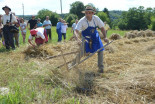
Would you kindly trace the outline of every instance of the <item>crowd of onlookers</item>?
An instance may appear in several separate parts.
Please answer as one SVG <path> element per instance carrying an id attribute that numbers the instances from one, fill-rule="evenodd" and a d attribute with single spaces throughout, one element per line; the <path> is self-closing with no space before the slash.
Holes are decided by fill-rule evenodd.
<path id="1" fill-rule="evenodd" d="M 33 46 L 35 45 L 30 42 L 34 39 L 32 38 L 35 37 L 35 42 L 37 45 L 44 44 L 44 43 L 52 40 L 52 32 L 51 30 L 52 24 L 49 16 L 46 16 L 46 19 L 41 24 L 41 20 L 40 18 L 36 19 L 34 15 L 32 15 L 32 18 L 26 22 L 25 22 L 23 18 L 18 18 L 15 14 L 14 12 L 11 12 L 11 8 L 7 7 L 9 6 L 5 6 L 1 9 L 3 9 L 5 13 L 4 15 L 0 15 L 0 39 L 1 39 L 4 46 L 5 46 L 9 51 L 10 47 L 14 50 L 17 47 L 19 47 L 19 38 L 20 32 L 23 38 L 23 43 L 25 43 L 26 39 L 27 30 L 31 31 L 27 34 L 29 34 L 28 42 Z M 66 39 L 66 34 L 68 26 L 68 22 L 67 24 L 66 21 L 61 18 L 59 18 L 56 27 L 56 31 L 58 36 L 58 40 L 56 41 L 61 42 L 62 40 L 62 36 L 65 42 Z M 73 36 L 69 39 L 71 40 L 76 37 L 75 36 L 74 31 L 76 26 L 78 22 L 78 19 L 76 19 L 72 26 L 71 33 L 73 33 Z M 12 32 L 10 29 L 11 26 L 14 26 L 17 30 L 17 32 Z M 109 25 L 104 22 L 106 33 L 109 28 L 110 28 Z"/>
<path id="2" fill-rule="evenodd" d="M 26 40 L 27 29 L 30 30 L 30 34 L 28 40 L 29 43 L 31 44 L 32 42 L 30 43 L 30 40 L 33 40 L 33 37 L 35 37 L 35 42 L 37 45 L 36 40 L 42 41 L 41 39 L 43 39 L 47 38 L 48 41 L 45 42 L 47 42 L 52 40 L 52 32 L 51 30 L 52 24 L 49 18 L 51 17 L 47 16 L 46 15 L 46 19 L 41 24 L 41 20 L 40 18 L 36 19 L 34 15 L 32 15 L 32 18 L 26 23 L 23 18 L 18 18 L 13 11 L 12 13 L 10 8 L 7 6 L 6 6 L 1 9 L 3 9 L 5 13 L 4 15 L 0 15 L 0 39 L 1 39 L 4 46 L 5 46 L 9 51 L 10 47 L 14 50 L 17 47 L 19 47 L 19 38 L 20 32 L 23 38 L 23 42 L 24 44 Z M 58 35 L 58 40 L 56 41 L 61 42 L 62 40 L 62 36 L 65 42 L 66 39 L 66 34 L 68 26 L 66 22 L 66 21 L 61 18 L 59 18 L 56 26 L 56 30 Z M 78 21 L 77 19 L 76 21 L 72 26 L 72 30 L 70 31 L 74 33 L 74 32 L 76 25 Z M 12 26 L 16 27 L 18 31 L 16 32 L 12 32 L 9 27 Z M 43 42 L 39 43 L 41 44 L 45 43 Z M 74 37 L 73 35 L 72 39 Z"/>

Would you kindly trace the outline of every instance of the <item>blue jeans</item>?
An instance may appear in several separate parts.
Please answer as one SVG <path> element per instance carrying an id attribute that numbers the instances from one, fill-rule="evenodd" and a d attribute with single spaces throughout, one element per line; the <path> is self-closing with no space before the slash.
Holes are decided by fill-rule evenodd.
<path id="1" fill-rule="evenodd" d="M 57 29 L 58 38 L 58 42 L 60 42 L 62 40 L 62 36 L 61 29 Z"/>

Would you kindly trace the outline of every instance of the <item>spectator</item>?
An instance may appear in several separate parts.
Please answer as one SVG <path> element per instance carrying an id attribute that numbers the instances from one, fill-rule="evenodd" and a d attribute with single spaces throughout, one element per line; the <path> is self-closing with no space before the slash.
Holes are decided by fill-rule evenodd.
<path id="1" fill-rule="evenodd" d="M 71 34 L 73 31 L 73 35 L 70 39 L 71 41 L 74 37 L 75 39 L 75 33 L 74 35 L 75 28 L 78 22 L 78 19 L 76 19 L 75 23 L 72 24 Z"/>
<path id="2" fill-rule="evenodd" d="M 43 25 L 41 22 L 41 20 L 42 19 L 38 18 L 37 27 L 42 27 Z"/>
<path id="3" fill-rule="evenodd" d="M 52 32 L 51 34 L 51 28 L 52 24 L 50 20 L 49 21 L 49 16 L 46 16 L 46 19 L 43 23 L 43 27 L 45 27 L 47 35 L 51 41 L 52 38 L 51 36 Z"/>
<path id="4" fill-rule="evenodd" d="M 61 32 L 65 42 L 66 39 L 66 32 L 68 27 L 66 21 L 64 20 L 62 20 L 61 28 Z"/>
<path id="5" fill-rule="evenodd" d="M 26 23 L 25 23 L 23 18 L 21 18 L 20 22 L 21 20 L 20 26 L 21 32 L 23 39 L 23 43 L 25 43 L 26 35 Z"/>
<path id="6" fill-rule="evenodd" d="M 18 48 L 19 46 L 19 33 L 14 33 L 15 43 Z M 18 22 L 14 25 L 19 29 L 20 24 L 20 20 L 18 18 L 13 11 L 12 14 L 16 17 L 17 21 Z"/>
<path id="7" fill-rule="evenodd" d="M 28 29 L 31 30 L 36 28 L 37 26 L 37 20 L 36 20 L 34 15 L 32 15 L 32 19 L 29 20 L 27 24 Z M 29 27 L 30 27 L 30 28 L 29 29 Z"/>
<path id="8" fill-rule="evenodd" d="M 56 30 L 58 35 L 58 41 L 59 43 L 62 39 L 61 27 L 62 23 L 62 19 L 60 17 L 56 26 Z"/>
<path id="9" fill-rule="evenodd" d="M 41 28 L 40 26 L 39 28 L 33 29 L 30 31 L 30 35 L 28 41 L 34 48 L 35 46 L 32 42 L 34 36 L 35 38 L 35 42 L 37 46 L 38 46 L 45 43 L 46 42 L 48 42 L 48 38 L 46 32 L 46 31 L 43 27 Z"/>
<path id="10" fill-rule="evenodd" d="M 6 13 L 2 16 L 1 14 L 0 16 L 1 20 L 0 18 L 0 23 L 3 23 L 4 27 L 3 28 L 3 34 L 4 36 L 6 49 L 9 50 L 10 49 L 10 45 L 14 51 L 15 47 L 13 37 L 13 33 L 10 32 L 9 27 L 10 25 L 18 23 L 17 22 L 17 20 L 15 16 L 13 14 L 11 19 L 10 21 L 10 17 L 11 13 L 10 14 L 11 9 L 7 6 L 6 6 L 2 8 L 5 12 Z"/>

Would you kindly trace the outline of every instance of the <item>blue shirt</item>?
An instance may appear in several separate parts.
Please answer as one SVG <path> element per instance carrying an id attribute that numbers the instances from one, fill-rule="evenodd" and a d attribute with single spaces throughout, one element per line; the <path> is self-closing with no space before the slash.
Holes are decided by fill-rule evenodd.
<path id="1" fill-rule="evenodd" d="M 62 24 L 61 22 L 58 22 L 56 28 L 56 29 L 60 29 Z"/>
<path id="2" fill-rule="evenodd" d="M 41 22 L 39 23 L 37 23 L 37 27 L 42 27 L 43 26 Z"/>

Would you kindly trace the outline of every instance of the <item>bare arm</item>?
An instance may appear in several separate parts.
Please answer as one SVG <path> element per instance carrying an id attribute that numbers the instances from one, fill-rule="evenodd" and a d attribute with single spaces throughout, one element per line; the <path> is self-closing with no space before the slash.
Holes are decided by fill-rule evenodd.
<path id="1" fill-rule="evenodd" d="M 28 42 L 34 47 L 36 46 L 31 42 L 33 40 L 29 39 L 28 38 Z"/>
<path id="2" fill-rule="evenodd" d="M 79 32 L 76 28 L 76 30 L 74 32 L 76 40 L 77 40 L 78 44 L 81 44 L 82 43 L 81 39 L 78 38 Z"/>
<path id="3" fill-rule="evenodd" d="M 108 43 L 110 41 L 107 39 L 107 35 L 105 30 L 104 27 L 101 27 L 100 29 L 104 37 L 104 41 Z"/>
<path id="4" fill-rule="evenodd" d="M 45 27 L 49 25 L 50 24 L 47 24 L 45 25 L 42 26 Z"/>

